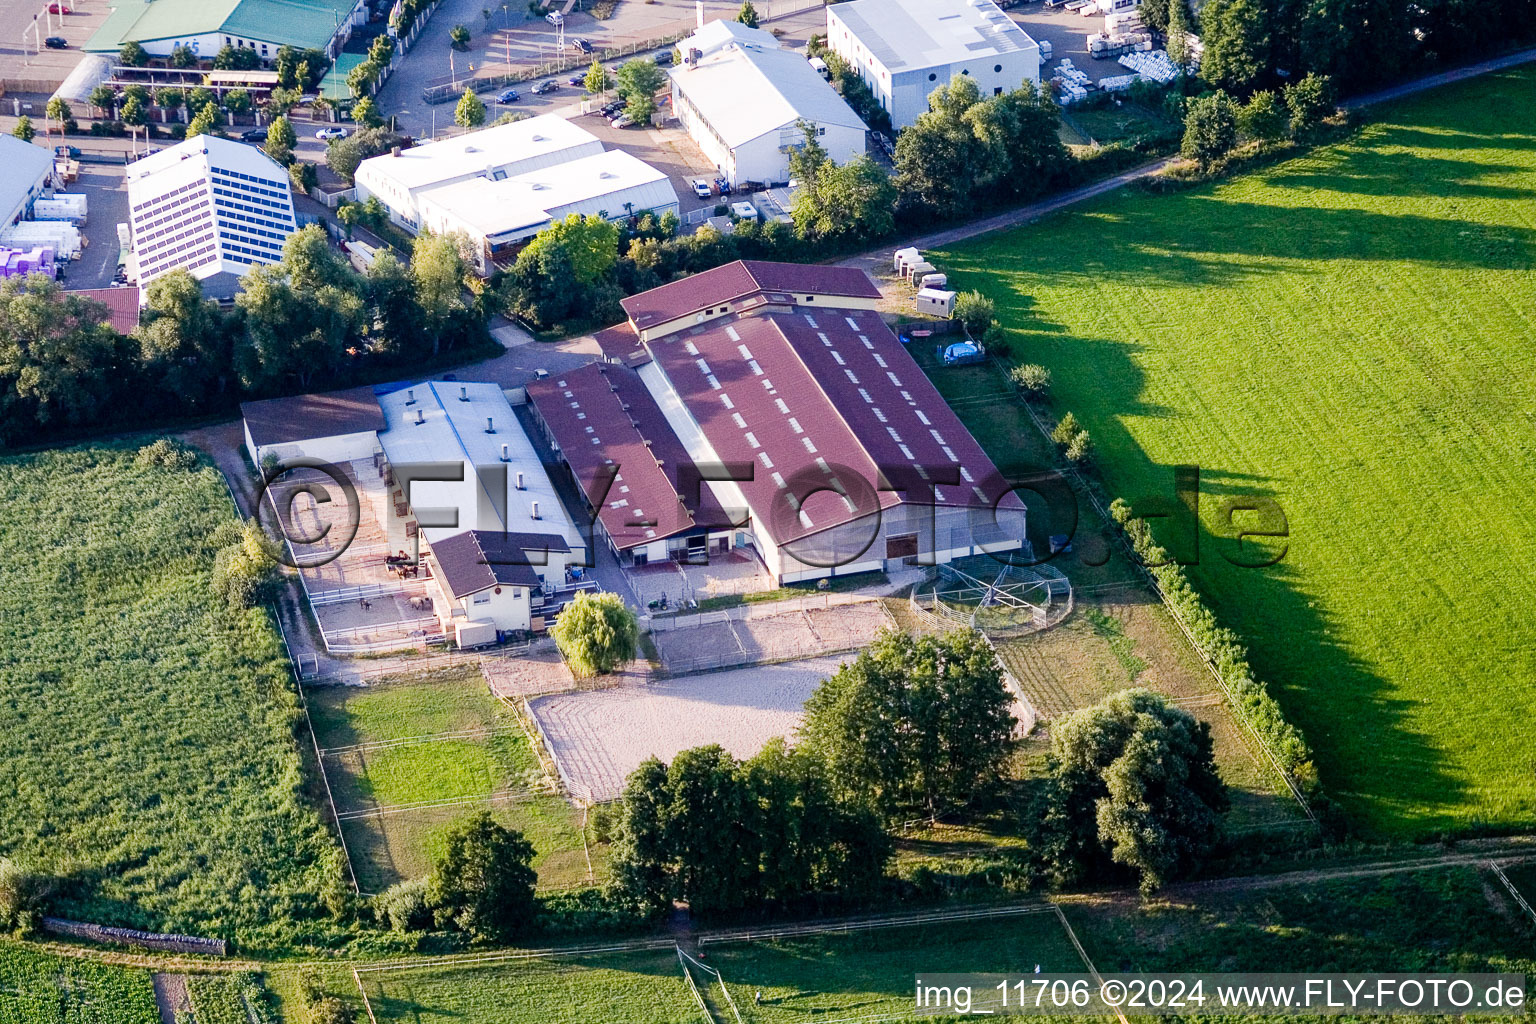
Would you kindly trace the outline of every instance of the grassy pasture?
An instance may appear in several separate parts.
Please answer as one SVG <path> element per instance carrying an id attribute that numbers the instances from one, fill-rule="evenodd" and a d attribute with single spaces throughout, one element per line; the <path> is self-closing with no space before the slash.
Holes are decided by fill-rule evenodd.
<path id="1" fill-rule="evenodd" d="M 55 956 L 8 942 L 0 943 L 0 1024 L 158 1024 L 160 1019 L 148 971 L 107 966 L 87 959 Z"/>
<path id="2" fill-rule="evenodd" d="M 1218 769 L 1232 791 L 1231 825 L 1238 828 L 1299 820 L 1303 813 L 1232 714 L 1217 685 L 1163 606 L 1143 585 L 1136 569 L 1101 537 L 1103 525 L 1090 505 L 1080 501 L 1075 524 L 1064 510 L 1050 508 L 1021 491 L 1030 508 L 1029 532 L 1036 551 L 1049 550 L 1049 534 L 1072 533 L 1074 550 L 1057 555 L 1049 564 L 1068 575 L 1076 589 L 1074 614 L 1060 625 L 1036 634 L 997 640 L 998 653 L 1038 711 L 1050 719 L 1091 704 L 1131 685 L 1152 689 L 1188 706 L 1190 712 L 1211 726 Z M 1053 451 L 994 364 L 943 367 L 932 357 L 933 346 L 913 342 L 912 355 L 1004 473 L 1023 476 L 1052 464 Z"/>
<path id="3" fill-rule="evenodd" d="M 288 933 L 295 922 L 321 913 L 320 892 L 342 883 L 340 852 L 301 793 L 297 703 L 278 635 L 265 611 L 230 612 L 212 593 L 210 534 L 233 515 L 225 486 L 214 468 L 201 464 L 192 470 L 135 466 L 135 453 L 139 442 L 88 445 L 0 459 L 0 670 L 0 764 L 7 781 L 0 813 L 0 849 L 65 875 L 55 913 L 105 924 L 237 937 L 250 948 Z"/>
<path id="4" fill-rule="evenodd" d="M 364 973 L 360 976 L 378 1024 L 603 1024 L 700 1024 L 703 1018 L 687 988 L 676 953 L 671 949 L 578 956 L 543 957 L 487 964 Z"/>
<path id="5" fill-rule="evenodd" d="M 426 873 L 440 851 L 448 829 L 472 814 L 489 807 L 500 821 L 522 831 L 539 852 L 534 864 L 542 885 L 567 885 L 587 878 L 578 813 L 554 792 L 514 715 L 490 695 L 478 671 L 469 669 L 357 688 L 317 687 L 306 690 L 311 719 L 324 755 L 326 771 L 361 889 L 376 893 L 400 880 Z"/>
<path id="6" fill-rule="evenodd" d="M 1135 499 L 1171 495 L 1173 464 L 1201 466 L 1200 561 L 1191 571 L 1220 614 L 1252 647 L 1256 667 L 1315 749 L 1324 784 L 1362 824 L 1383 834 L 1413 835 L 1484 825 L 1514 829 L 1536 823 L 1536 765 L 1528 745 L 1536 650 L 1529 641 L 1536 580 L 1520 554 L 1536 547 L 1528 496 L 1536 471 L 1536 329 L 1536 133 L 1521 129 L 1519 113 L 1536 105 L 1536 71 L 1495 74 L 1375 111 L 1377 120 L 1348 141 L 1227 182 L 1162 197 L 1127 191 L 1027 227 L 982 238 L 936 258 L 960 288 L 980 287 L 996 299 L 1018 358 L 1052 368 L 1056 409 L 1073 411 L 1092 435 L 1109 491 Z M 1288 552 L 1273 569 L 1249 569 L 1228 563 L 1237 546 L 1217 507 L 1228 496 L 1274 497 L 1288 517 Z"/>

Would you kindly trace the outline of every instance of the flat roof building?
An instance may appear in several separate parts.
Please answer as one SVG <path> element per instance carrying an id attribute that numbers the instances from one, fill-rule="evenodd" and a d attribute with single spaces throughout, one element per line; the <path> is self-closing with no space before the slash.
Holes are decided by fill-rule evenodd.
<path id="1" fill-rule="evenodd" d="M 734 533 L 733 545 L 752 544 L 778 583 L 785 583 L 1018 548 L 1024 542 L 1024 509 L 1011 488 L 874 309 L 879 293 L 862 270 L 740 261 L 623 300 L 629 322 L 599 333 L 597 339 L 612 367 L 605 372 L 612 394 L 622 396 L 631 372 L 648 391 L 652 403 L 605 400 L 601 380 L 568 374 L 529 393 L 578 480 L 600 479 L 609 457 L 620 475 L 645 489 L 645 518 L 657 530 L 687 531 L 678 504 L 697 523 L 718 508 Z M 713 467 L 708 502 L 690 494 L 691 476 L 667 476 L 664 482 L 631 443 L 638 430 L 657 462 L 657 450 L 686 451 L 686 465 Z M 642 522 L 617 518 L 603 525 L 612 537 L 633 537 Z M 651 403 L 673 436 L 661 442 Z M 598 488 L 614 515 L 624 515 L 608 491 Z M 672 558 L 686 545 L 668 544 Z"/>
<path id="2" fill-rule="evenodd" d="M 568 119 L 554 115 L 543 115 L 363 160 L 355 177 L 359 201 L 375 196 L 389 210 L 392 221 L 410 231 L 464 231 L 475 244 L 479 273 L 489 276 L 495 260 L 507 255 L 542 229 L 572 213 L 602 215 L 613 221 L 648 210 L 660 214 L 679 211 L 678 197 L 666 174 L 623 151 L 605 151 L 597 138 Z"/>
<path id="3" fill-rule="evenodd" d="M 272 60 L 281 46 L 321 50 L 334 59 L 354 28 L 367 20 L 367 0 L 114 0 L 107 18 L 83 47 L 86 52 L 115 55 L 126 42 L 137 42 L 152 56 L 166 56 L 182 44 L 204 59 L 211 59 L 224 45 L 255 50 L 263 60 Z"/>
<path id="4" fill-rule="evenodd" d="M 855 68 L 898 129 L 909 126 L 928 109 L 928 95 L 961 74 L 973 78 L 984 97 L 1018 89 L 1025 81 L 1039 85 L 1040 47 L 992 0 L 852 0 L 827 7 L 829 48 Z"/>
<path id="5" fill-rule="evenodd" d="M 172 269 L 186 269 L 202 282 L 205 294 L 212 298 L 230 299 L 250 266 L 280 261 L 284 242 L 297 228 L 289 180 L 283 168 L 255 147 L 213 136 L 199 135 L 128 164 L 126 175 L 132 227 L 132 243 L 141 295 L 146 284 Z"/>
<path id="6" fill-rule="evenodd" d="M 841 165 L 865 152 L 866 125 L 802 55 L 782 48 L 770 33 L 732 21 L 720 20 L 706 24 L 678 45 L 684 55 L 684 64 L 669 71 L 675 114 L 719 171 L 733 185 L 750 181 L 771 184 L 788 182 L 790 153 L 805 142 L 799 122 L 810 122 L 831 159 Z"/>
<path id="7" fill-rule="evenodd" d="M 28 214 L 34 201 L 43 194 L 52 181 L 54 169 L 54 157 L 49 149 L 6 134 L 0 136 L 0 165 L 6 169 L 0 176 L 0 229 L 16 224 Z"/>

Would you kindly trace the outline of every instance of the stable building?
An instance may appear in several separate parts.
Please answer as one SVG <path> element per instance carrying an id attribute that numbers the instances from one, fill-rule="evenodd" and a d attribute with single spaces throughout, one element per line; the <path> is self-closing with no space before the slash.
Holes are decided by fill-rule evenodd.
<path id="1" fill-rule="evenodd" d="M 973 78 L 984 97 L 1019 89 L 1025 81 L 1039 86 L 1040 48 L 993 0 L 852 0 L 827 7 L 828 47 L 857 71 L 898 130 L 909 126 L 928 109 L 928 96 L 958 75 Z"/>
<path id="2" fill-rule="evenodd" d="M 605 530 L 628 539 L 646 528 L 685 537 L 703 531 L 706 555 L 727 524 L 732 547 L 752 547 L 778 583 L 788 583 L 1018 549 L 1025 543 L 1023 504 L 876 311 L 881 296 L 867 275 L 857 269 L 740 261 L 622 300 L 629 321 L 598 334 L 613 395 L 634 394 L 630 375 L 644 386 L 664 426 L 646 404 L 621 398 L 617 412 L 603 397 L 600 380 L 569 375 L 530 396 L 580 482 L 599 477 L 605 436 L 615 443 L 613 476 L 644 487 L 643 512 L 628 520 L 610 485 L 587 489 L 590 501 L 615 517 Z M 643 450 L 686 452 L 679 474 L 667 476 L 665 456 L 653 458 L 660 475 L 629 445 L 639 432 Z M 680 484 L 695 481 L 687 466 L 710 467 L 699 494 Z M 691 545 L 668 541 L 668 557 L 687 556 Z M 560 410 L 560 402 L 590 418 L 580 420 Z"/>
<path id="3" fill-rule="evenodd" d="M 30 214 L 34 202 L 54 184 L 54 157 L 50 150 L 7 134 L 0 136 L 0 165 L 5 166 L 5 173 L 0 176 L 0 230 L 17 224 Z"/>
<path id="4" fill-rule="evenodd" d="M 733 187 L 748 182 L 783 184 L 789 180 L 789 154 L 804 144 L 803 121 L 813 126 L 818 142 L 839 165 L 865 153 L 867 126 L 802 55 L 782 48 L 770 33 L 732 21 L 720 20 L 706 24 L 680 43 L 684 63 L 669 71 L 674 114 L 720 172 Z"/>
<path id="5" fill-rule="evenodd" d="M 240 278 L 254 265 L 280 261 L 284 242 L 298 228 L 287 172 L 257 148 L 216 136 L 198 135 L 129 164 L 126 170 L 134 258 L 141 295 L 147 283 L 170 270 L 185 269 L 200 281 L 207 297 L 228 300 L 238 291 Z"/>

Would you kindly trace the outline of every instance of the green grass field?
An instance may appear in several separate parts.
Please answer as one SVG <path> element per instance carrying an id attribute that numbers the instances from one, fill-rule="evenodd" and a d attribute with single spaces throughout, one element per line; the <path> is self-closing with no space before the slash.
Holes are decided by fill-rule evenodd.
<path id="1" fill-rule="evenodd" d="M 720 972 L 744 1018 L 754 1024 L 787 1024 L 809 1021 L 875 1021 L 908 1019 L 914 1015 L 914 978 L 923 973 L 1031 973 L 1038 963 L 1044 972 L 1079 973 L 1087 969 L 1054 914 L 1038 913 L 997 920 L 962 922 L 706 946 L 707 964 Z M 754 1002 L 759 990 L 764 1000 L 760 1006 Z"/>
<path id="2" fill-rule="evenodd" d="M 545 957 L 454 968 L 432 968 L 365 973 L 360 976 L 378 1024 L 613 1024 L 699 1024 L 703 1019 L 688 990 L 676 954 L 671 947 L 660 950 L 566 957 Z"/>
<path id="3" fill-rule="evenodd" d="M 306 690 L 312 724 L 325 755 L 325 767 L 359 883 L 364 891 L 377 892 L 402 879 L 425 874 L 440 851 L 448 829 L 487 806 L 503 822 L 522 831 L 539 853 L 534 863 L 542 885 L 565 885 L 585 880 L 587 867 L 581 838 L 579 813 L 555 793 L 512 712 L 492 697 L 478 671 L 472 669 L 383 683 L 365 688 L 317 687 Z"/>
<path id="4" fill-rule="evenodd" d="M 1109 491 L 1135 499 L 1171 494 L 1174 464 L 1201 466 L 1202 534 L 1195 582 L 1252 647 L 1256 667 L 1314 748 L 1324 784 L 1361 825 L 1379 833 L 1411 835 L 1483 825 L 1511 828 L 1536 824 L 1536 772 L 1528 732 L 1536 665 L 1529 624 L 1536 583 L 1524 557 L 1536 544 L 1527 498 L 1536 472 L 1536 288 L 1536 133 L 1518 126 L 1536 101 L 1536 71 L 1497 74 L 1373 111 L 1374 122 L 1349 141 L 1227 182 L 1162 197 L 1129 190 L 1027 227 L 979 239 L 935 258 L 960 288 L 981 287 L 996 299 L 1019 359 L 1051 367 L 1057 411 L 1072 410 L 1091 432 Z M 1218 519 L 1218 503 L 1229 497 L 1272 496 L 1288 517 L 1288 552 L 1273 569 L 1246 569 L 1228 563 L 1236 545 Z"/>
<path id="5" fill-rule="evenodd" d="M 65 876 L 53 912 L 105 924 L 237 937 L 250 949 L 318 913 L 320 892 L 343 883 L 340 853 L 315 810 L 301 799 L 301 765 L 294 736 L 298 705 L 276 630 L 264 610 L 230 612 L 212 590 L 210 534 L 233 515 L 225 485 L 214 468 L 179 469 L 135 466 L 136 443 L 92 445 L 0 459 L 0 677 L 0 761 L 6 780 L 0 811 L 0 849 Z"/>
<path id="6" fill-rule="evenodd" d="M 148 971 L 111 967 L 83 958 L 53 956 L 6 942 L 0 944 L 0 1024 L 158 1024 L 160 1019 Z"/>

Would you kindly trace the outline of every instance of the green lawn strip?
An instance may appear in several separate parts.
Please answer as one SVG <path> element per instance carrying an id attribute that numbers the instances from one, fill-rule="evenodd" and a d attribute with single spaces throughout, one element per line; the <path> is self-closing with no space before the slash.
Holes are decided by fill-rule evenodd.
<path id="1" fill-rule="evenodd" d="M 596 1024 L 699 1024 L 703 1017 L 687 988 L 674 950 L 670 949 L 590 955 L 543 957 L 463 966 L 363 973 L 362 981 L 378 1024 Z"/>
<path id="2" fill-rule="evenodd" d="M 1047 972 L 1080 972 L 1086 970 L 1055 915 L 1047 912 L 992 920 L 958 922 L 705 946 L 706 963 L 721 973 L 745 1019 L 756 1024 L 775 1024 L 813 1020 L 884 1020 L 909 1018 L 914 1010 L 914 978 L 925 973 L 1032 973 L 1037 964 Z M 755 1000 L 759 990 L 764 998 L 760 1006 Z"/>
<path id="3" fill-rule="evenodd" d="M 189 975 L 187 986 L 197 1024 L 276 1024 L 277 1018 L 258 977 L 254 975 Z"/>
<path id="4" fill-rule="evenodd" d="M 1100 971 L 1505 972 L 1536 973 L 1536 961 L 1528 936 L 1490 907 L 1482 873 L 1469 867 L 1303 884 L 1202 897 L 1197 902 L 1155 903 L 1147 907 L 1069 906 L 1065 912 Z"/>
<path id="5" fill-rule="evenodd" d="M 149 971 L 109 966 L 87 959 L 55 956 L 8 942 L 0 942 L 0 1022 L 20 1024 L 157 1024 L 160 1020 Z"/>
<path id="6" fill-rule="evenodd" d="M 0 822 L 0 850 L 70 874 L 54 904 L 55 913 L 105 924 L 234 937 L 248 949 L 285 940 L 295 907 L 318 907 L 318 893 L 342 880 L 340 851 L 300 792 L 301 769 L 294 732 L 300 713 L 280 641 L 266 610 L 229 611 L 211 589 L 211 533 L 234 516 L 224 483 L 210 465 L 187 470 L 133 464 L 141 440 L 49 450 L 0 460 L 0 640 L 0 760 L 9 782 Z"/>
<path id="7" fill-rule="evenodd" d="M 991 235 L 936 258 L 959 288 L 980 287 L 996 299 L 1019 358 L 1052 368 L 1056 410 L 1072 410 L 1092 435 L 1108 491 L 1133 498 L 1171 494 L 1174 463 L 1202 466 L 1202 558 L 1190 574 L 1219 614 L 1252 648 L 1254 664 L 1315 751 L 1324 787 L 1365 825 L 1384 834 L 1419 835 L 1447 828 L 1528 827 L 1536 820 L 1536 786 L 1516 708 L 1530 706 L 1536 651 L 1519 641 L 1536 582 L 1513 553 L 1536 546 L 1526 499 L 1536 468 L 1529 416 L 1536 405 L 1536 365 L 1529 359 L 1536 302 L 1529 280 L 1536 252 L 1536 147 L 1508 129 L 1508 113 L 1536 103 L 1536 72 L 1499 73 L 1381 109 L 1376 123 L 1345 142 L 1231 181 L 1171 195 L 1120 194 L 1019 230 Z M 1235 567 L 1216 506 L 1228 494 L 1274 497 L 1289 517 L 1289 549 L 1280 565 L 1264 570 Z"/>

